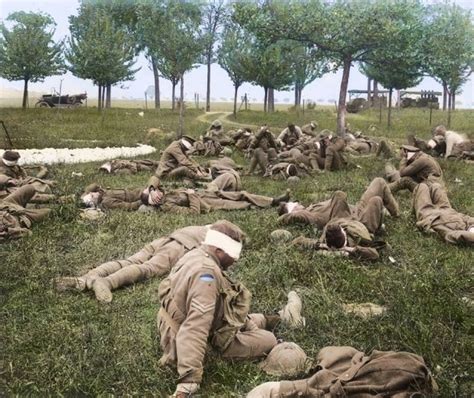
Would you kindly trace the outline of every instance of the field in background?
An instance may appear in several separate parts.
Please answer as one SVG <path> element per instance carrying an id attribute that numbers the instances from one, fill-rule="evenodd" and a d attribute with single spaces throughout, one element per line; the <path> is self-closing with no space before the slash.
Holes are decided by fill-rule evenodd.
<path id="1" fill-rule="evenodd" d="M 253 292 L 253 311 L 272 312 L 284 304 L 288 290 L 298 289 L 303 299 L 307 328 L 292 331 L 280 326 L 275 331 L 280 339 L 298 342 L 311 357 L 326 345 L 350 345 L 363 350 L 404 350 L 420 354 L 425 358 L 441 388 L 441 397 L 468 397 L 472 388 L 472 312 L 473 308 L 472 281 L 473 248 L 447 245 L 435 236 L 424 235 L 417 230 L 411 209 L 411 195 L 407 192 L 398 193 L 401 211 L 400 219 L 386 218 L 386 233 L 382 237 L 390 245 L 376 262 L 366 263 L 340 258 L 330 259 L 282 245 L 274 245 L 268 241 L 269 232 L 277 228 L 275 209 L 209 213 L 198 216 L 132 213 L 115 210 L 100 222 L 80 222 L 76 204 L 55 205 L 50 218 L 35 226 L 31 237 L 0 246 L 0 308 L 1 363 L 0 392 L 7 396 L 120 396 L 161 397 L 173 392 L 177 380 L 174 370 L 157 365 L 161 354 L 155 320 L 159 305 L 157 293 L 160 278 L 116 291 L 111 305 L 99 305 L 90 293 L 56 293 L 50 279 L 60 275 L 77 275 L 104 261 L 126 257 L 157 237 L 188 225 L 209 223 L 223 217 L 240 225 L 250 237 L 233 274 Z M 148 110 L 141 118 L 136 109 L 113 108 L 100 114 L 95 108 L 68 110 L 32 109 L 25 112 L 19 109 L 0 109 L 1 114 L 11 133 L 15 147 L 74 146 L 87 147 L 99 140 L 101 146 L 149 142 L 161 150 L 173 139 L 178 123 L 177 112 Z M 350 202 L 355 203 L 371 180 L 383 174 L 384 162 L 370 157 L 352 159 L 361 167 L 344 172 L 327 173 L 308 178 L 291 187 L 293 197 L 306 204 L 329 197 L 337 188 L 346 191 Z M 255 363 L 225 361 L 213 353 L 208 353 L 200 397 L 241 397 L 259 383 L 271 380 Z M 427 139 L 432 126 L 446 120 L 446 113 L 436 111 L 430 126 L 428 113 L 421 110 L 395 111 L 391 132 L 378 122 L 377 111 L 348 116 L 351 128 L 363 131 L 399 144 L 410 130 Z M 59 165 L 51 168 L 51 177 L 58 181 L 57 193 L 79 195 L 87 184 L 95 181 L 107 187 L 122 188 L 143 186 L 149 176 L 145 174 L 130 176 L 98 175 L 96 163 L 74 165 Z M 440 159 L 452 205 L 460 211 L 474 215 L 474 174 L 472 165 Z M 239 113 L 237 123 L 257 125 L 268 123 L 275 134 L 290 121 L 301 125 L 315 119 L 321 128 L 335 129 L 335 110 L 317 108 L 314 112 L 298 113 L 278 112 L 268 115 L 253 111 Z M 364 319 L 344 313 L 342 303 L 369 301 L 389 307 L 387 313 L 376 319 Z M 286 182 L 243 176 L 244 190 L 271 196 L 281 194 L 287 187 Z M 224 113 L 204 115 L 201 111 L 187 110 L 185 124 L 186 132 L 196 136 L 203 132 L 214 118 L 227 117 Z M 472 135 L 474 111 L 455 111 L 452 128 Z M 291 226 L 292 235 L 316 236 L 318 232 L 309 227 Z M 244 166 L 246 161 L 238 152 L 232 157 Z M 161 129 L 158 134 L 150 135 L 146 132 L 152 127 Z M 231 120 L 224 120 L 226 128 L 238 125 Z M 5 147 L 4 136 L 0 130 L 0 146 Z M 72 177 L 72 172 L 81 172 L 83 177 Z M 149 157 L 159 159 L 159 151 Z M 202 164 L 208 159 L 197 158 Z"/>

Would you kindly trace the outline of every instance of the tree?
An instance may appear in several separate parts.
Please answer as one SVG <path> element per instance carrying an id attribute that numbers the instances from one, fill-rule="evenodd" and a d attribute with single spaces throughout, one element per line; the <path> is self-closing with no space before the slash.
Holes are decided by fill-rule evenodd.
<path id="1" fill-rule="evenodd" d="M 225 22 L 227 9 L 223 0 L 210 0 L 204 8 L 203 17 L 203 24 L 202 22 L 203 34 L 204 57 L 207 68 L 206 104 L 206 111 L 210 111 L 211 72 L 211 66 L 216 60 L 214 56 L 215 52 L 215 44 L 218 38 L 219 29 Z"/>
<path id="2" fill-rule="evenodd" d="M 387 29 L 392 31 L 387 36 L 384 45 L 373 50 L 367 55 L 365 63 L 361 64 L 360 70 L 369 78 L 380 83 L 389 90 L 388 125 L 389 129 L 391 125 L 391 115 L 393 90 L 399 90 L 415 86 L 422 80 L 425 57 L 423 53 L 422 39 L 425 28 L 424 14 L 422 5 L 418 3 L 413 3 L 410 11 L 405 14 L 403 20 L 404 27 L 402 28 L 395 24 Z"/>
<path id="3" fill-rule="evenodd" d="M 46 77 L 64 73 L 65 68 L 62 53 L 63 42 L 55 43 L 53 39 L 55 22 L 51 16 L 41 13 L 14 12 L 7 17 L 7 21 L 11 21 L 14 24 L 10 31 L 4 24 L 0 24 L 0 76 L 10 81 L 24 80 L 24 87 L 22 107 L 26 109 L 28 97 L 28 82 L 42 82 Z"/>
<path id="4" fill-rule="evenodd" d="M 395 29 L 403 29 L 407 27 L 404 21 L 412 6 L 418 4 L 418 0 L 402 0 L 395 2 L 388 1 L 354 0 L 336 0 L 332 2 L 324 2 L 320 0 L 307 0 L 303 2 L 296 0 L 290 0 L 283 2 L 264 1 L 259 4 L 244 2 L 235 4 L 234 19 L 260 37 L 273 40 L 292 40 L 317 47 L 338 67 L 342 67 L 343 71 L 339 94 L 337 124 L 338 134 L 343 134 L 345 130 L 346 99 L 350 70 L 353 62 L 364 62 L 373 50 L 383 47 Z"/>
<path id="5" fill-rule="evenodd" d="M 435 5 L 429 8 L 428 18 L 429 22 L 424 40 L 424 52 L 427 56 L 426 67 L 427 73 L 444 86 L 443 110 L 445 110 L 448 96 L 450 105 L 449 110 L 455 106 L 453 97 L 467 80 L 474 67 L 474 27 L 472 21 L 472 12 L 453 4 L 444 3 Z"/>
<path id="6" fill-rule="evenodd" d="M 85 79 L 91 79 L 98 87 L 99 109 L 104 107 L 105 88 L 107 91 L 107 107 L 110 107 L 111 86 L 123 81 L 131 80 L 138 69 L 133 69 L 135 53 L 135 42 L 123 26 L 119 26 L 112 18 L 109 12 L 90 2 L 83 2 L 80 7 L 78 16 L 69 17 L 71 36 L 68 41 L 68 48 L 66 52 L 66 58 L 70 65 L 69 69 L 75 76 Z"/>
<path id="7" fill-rule="evenodd" d="M 203 44 L 200 29 L 202 6 L 198 3 L 194 2 L 167 0 L 160 1 L 146 0 L 143 7 L 139 7 L 138 14 L 140 28 L 147 47 L 148 55 L 155 64 L 157 69 L 165 79 L 170 80 L 172 85 L 172 109 L 175 110 L 175 90 L 178 82 L 184 83 L 183 75 L 194 67 L 203 49 Z M 181 105 L 184 99 L 181 98 Z"/>
<path id="8" fill-rule="evenodd" d="M 296 45 L 291 54 L 291 59 L 293 60 L 294 68 L 294 78 L 295 100 L 294 105 L 297 107 L 301 106 L 302 92 L 305 87 L 316 79 L 322 76 L 330 70 L 329 64 L 322 55 L 322 53 L 312 46 Z"/>
<path id="9" fill-rule="evenodd" d="M 228 74 L 234 86 L 234 104 L 233 111 L 234 119 L 236 118 L 237 108 L 237 97 L 239 88 L 247 78 L 247 70 L 245 66 L 246 65 L 251 54 L 251 47 L 248 42 L 242 29 L 237 25 L 229 21 L 223 33 L 221 42 L 217 52 L 217 60 L 219 64 Z"/>

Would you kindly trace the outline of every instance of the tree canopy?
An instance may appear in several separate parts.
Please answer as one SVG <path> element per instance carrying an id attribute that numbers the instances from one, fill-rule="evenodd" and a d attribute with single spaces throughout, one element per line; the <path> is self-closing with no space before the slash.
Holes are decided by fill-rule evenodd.
<path id="1" fill-rule="evenodd" d="M 14 25 L 9 30 L 4 23 L 0 24 L 0 76 L 8 80 L 24 80 L 23 108 L 27 106 L 28 90 L 28 83 L 41 81 L 48 76 L 64 73 L 65 68 L 62 53 L 63 42 L 55 43 L 53 39 L 55 22 L 51 16 L 41 13 L 29 13 L 20 11 L 11 14 L 5 19 Z"/>

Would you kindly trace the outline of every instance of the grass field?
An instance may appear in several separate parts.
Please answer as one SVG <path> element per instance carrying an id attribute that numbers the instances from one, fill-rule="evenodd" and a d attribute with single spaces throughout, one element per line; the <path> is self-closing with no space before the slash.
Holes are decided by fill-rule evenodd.
<path id="1" fill-rule="evenodd" d="M 398 193 L 402 215 L 397 219 L 387 219 L 385 239 L 390 246 L 375 263 L 366 263 L 340 258 L 331 259 L 290 247 L 272 245 L 267 237 L 276 226 L 276 210 L 217 212 L 196 216 L 110 212 L 104 220 L 97 222 L 80 222 L 75 204 L 55 205 L 50 218 L 33 227 L 33 236 L 0 246 L 0 317 L 0 395 L 25 397 L 64 396 L 68 397 L 117 396 L 161 397 L 173 393 L 176 377 L 174 370 L 159 367 L 160 348 L 155 319 L 159 306 L 157 291 L 160 280 L 156 279 L 116 291 L 111 305 L 99 305 L 91 293 L 56 293 L 50 279 L 62 275 L 76 275 L 107 260 L 122 258 L 133 253 L 157 237 L 187 225 L 204 224 L 223 218 L 239 224 L 250 238 L 233 274 L 253 292 L 253 311 L 271 312 L 284 304 L 288 290 L 297 289 L 302 295 L 307 326 L 301 330 L 277 329 L 278 337 L 299 343 L 310 356 L 326 345 L 350 345 L 362 350 L 405 350 L 422 355 L 435 375 L 443 397 L 472 397 L 473 310 L 472 275 L 474 260 L 472 248 L 447 245 L 436 236 L 426 236 L 416 229 L 408 192 Z M 142 119 L 135 109 L 109 109 L 102 115 L 92 108 L 60 111 L 43 109 L 4 109 L 0 111 L 17 148 L 57 146 L 89 146 L 93 140 L 101 140 L 100 145 L 127 145 L 148 141 L 161 150 L 170 142 L 177 127 L 178 115 L 168 110 L 146 112 Z M 328 173 L 304 180 L 292 188 L 293 197 L 306 204 L 329 196 L 336 189 L 347 191 L 350 203 L 355 203 L 371 180 L 383 174 L 384 162 L 372 158 L 354 159 L 362 168 L 344 172 Z M 241 397 L 259 383 L 273 379 L 259 370 L 255 363 L 225 361 L 209 352 L 200 397 Z M 78 195 L 87 184 L 96 181 L 107 187 L 134 187 L 146 184 L 147 174 L 123 177 L 98 175 L 96 163 L 76 165 L 61 165 L 50 168 L 52 177 L 58 181 L 57 193 Z M 378 123 L 378 112 L 348 116 L 353 129 L 377 128 L 371 134 L 400 144 L 411 130 L 424 138 L 430 135 L 429 114 L 421 110 L 395 111 L 391 132 Z M 474 166 L 461 162 L 440 160 L 453 206 L 462 212 L 474 214 Z M 300 123 L 317 120 L 320 128 L 335 128 L 335 116 L 331 108 L 298 115 L 282 111 L 269 115 L 253 111 L 239 113 L 237 123 L 256 125 L 266 122 L 277 132 L 289 121 Z M 369 301 L 387 306 L 388 311 L 379 318 L 367 320 L 343 313 L 342 303 Z M 245 190 L 271 196 L 282 193 L 287 187 L 286 183 L 264 180 L 258 177 L 243 177 Z M 187 110 L 185 124 L 187 133 L 198 136 L 207 126 L 207 122 L 224 114 L 204 115 L 198 110 Z M 473 134 L 474 111 L 455 111 L 452 129 Z M 313 228 L 291 226 L 292 235 L 315 236 Z M 438 111 L 433 114 L 432 125 L 446 121 L 446 114 Z M 146 138 L 150 127 L 161 128 L 162 134 Z M 235 161 L 244 164 L 242 155 L 234 154 Z M 82 177 L 70 177 L 73 171 L 84 173 Z M 158 150 L 151 158 L 159 159 Z"/>

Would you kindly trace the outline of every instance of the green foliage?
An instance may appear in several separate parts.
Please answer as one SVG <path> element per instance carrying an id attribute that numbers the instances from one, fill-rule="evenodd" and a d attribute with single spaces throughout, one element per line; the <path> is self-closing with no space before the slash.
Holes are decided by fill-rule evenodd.
<path id="1" fill-rule="evenodd" d="M 156 61 L 157 67 L 163 77 L 171 81 L 174 87 L 185 73 L 194 67 L 203 49 L 203 43 L 200 35 L 201 11 L 201 4 L 194 2 L 166 0 L 166 1 L 145 0 L 138 5 L 137 13 L 140 35 L 147 49 L 148 56 L 153 57 Z"/>
<path id="2" fill-rule="evenodd" d="M 25 80 L 25 88 L 23 106 L 26 107 L 27 89 L 28 82 L 38 82 L 49 76 L 64 73 L 64 64 L 62 54 L 62 42 L 56 44 L 53 40 L 55 22 L 50 15 L 39 13 L 29 13 L 20 11 L 10 14 L 6 20 L 14 24 L 10 30 L 4 23 L 0 24 L 0 76 L 8 80 Z"/>
<path id="3" fill-rule="evenodd" d="M 451 92 L 456 93 L 467 80 L 474 68 L 474 26 L 472 22 L 472 11 L 464 9 L 455 4 L 444 3 L 431 6 L 428 13 L 429 22 L 426 31 L 423 50 L 427 58 L 427 73 L 442 84 L 446 84 Z"/>
<path id="4" fill-rule="evenodd" d="M 75 76 L 85 79 L 91 79 L 96 84 L 102 86 L 113 85 L 123 81 L 132 80 L 134 75 L 139 69 L 133 69 L 135 52 L 135 42 L 124 26 L 114 21 L 108 10 L 99 6 L 93 2 L 86 1 L 81 4 L 78 15 L 69 17 L 71 36 L 68 42 L 69 46 L 66 53 L 66 58 L 70 65 L 69 69 Z"/>

